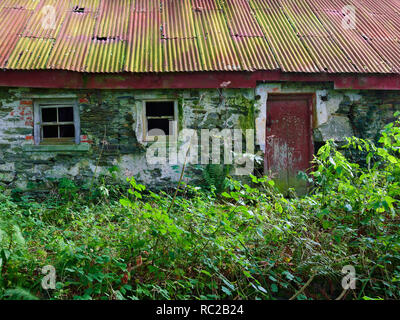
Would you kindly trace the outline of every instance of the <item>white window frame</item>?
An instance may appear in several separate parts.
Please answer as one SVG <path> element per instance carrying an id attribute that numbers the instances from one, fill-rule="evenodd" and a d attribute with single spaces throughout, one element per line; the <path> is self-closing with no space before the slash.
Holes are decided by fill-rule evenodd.
<path id="1" fill-rule="evenodd" d="M 174 104 L 174 125 L 172 129 L 172 134 L 168 135 L 165 135 L 165 137 L 177 137 L 178 133 L 178 116 L 179 118 L 178 111 L 178 101 L 174 99 L 147 99 L 142 101 L 142 107 L 143 129 L 143 133 L 144 141 L 147 142 L 152 142 L 156 140 L 158 136 L 149 136 L 148 133 L 148 118 L 146 114 L 146 109 L 147 111 L 146 104 L 148 102 L 173 102 Z"/>
<path id="2" fill-rule="evenodd" d="M 40 145 L 44 141 L 43 136 L 42 129 L 43 125 L 42 120 L 42 114 L 41 110 L 44 108 L 69 107 L 73 107 L 74 116 L 73 123 L 75 127 L 75 131 L 74 144 L 80 144 L 80 123 L 79 108 L 78 103 L 76 99 L 34 99 L 34 141 L 35 145 Z"/>

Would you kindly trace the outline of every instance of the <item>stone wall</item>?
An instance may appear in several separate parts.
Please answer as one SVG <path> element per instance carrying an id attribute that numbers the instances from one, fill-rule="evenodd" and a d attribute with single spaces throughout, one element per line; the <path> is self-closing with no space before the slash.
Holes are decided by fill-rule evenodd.
<path id="1" fill-rule="evenodd" d="M 152 99 L 174 99 L 178 100 L 179 128 L 208 129 L 240 128 L 245 129 L 253 127 L 256 129 L 256 150 L 264 150 L 265 132 L 265 108 L 269 93 L 290 93 L 301 92 L 314 93 L 316 98 L 314 117 L 314 139 L 316 143 L 331 139 L 343 141 L 346 136 L 356 135 L 360 137 L 376 139 L 384 124 L 392 120 L 394 111 L 400 109 L 400 91 L 368 91 L 334 90 L 330 84 L 278 83 L 260 84 L 256 89 L 189 90 L 43 90 L 23 88 L 0 88 L 0 184 L 14 188 L 25 189 L 31 186 L 44 189 L 49 187 L 48 181 L 65 177 L 82 181 L 90 181 L 93 176 L 110 176 L 110 167 L 119 170 L 112 170 L 118 181 L 125 181 L 126 177 L 133 176 L 150 186 L 168 186 L 179 179 L 181 165 L 149 165 L 146 160 L 146 151 L 149 146 L 143 139 L 141 132 L 143 124 L 140 110 L 143 100 Z M 81 127 L 81 144 L 89 146 L 87 150 L 34 152 L 26 146 L 33 146 L 33 101 L 38 98 L 76 98 L 79 103 Z"/>
<path id="2" fill-rule="evenodd" d="M 173 99 L 178 101 L 179 127 L 197 129 L 232 128 L 238 125 L 245 111 L 227 106 L 223 102 L 226 98 L 245 95 L 252 99 L 254 94 L 254 90 L 183 90 L 140 91 L 102 90 L 95 91 L 81 90 L 49 90 L 0 88 L 0 184 L 20 189 L 34 186 L 35 189 L 48 188 L 51 180 L 65 177 L 79 181 L 90 181 L 93 176 L 111 176 L 110 168 L 117 181 L 125 181 L 127 177 L 134 176 L 139 180 L 149 186 L 167 186 L 179 179 L 181 165 L 149 165 L 146 160 L 146 150 L 150 145 L 142 139 L 141 131 L 143 121 L 140 110 L 143 101 L 150 99 Z M 33 100 L 39 98 L 76 98 L 79 102 L 81 133 L 81 144 L 90 146 L 87 151 L 66 151 L 32 152 L 33 148 L 25 148 L 34 145 L 33 134 Z"/>

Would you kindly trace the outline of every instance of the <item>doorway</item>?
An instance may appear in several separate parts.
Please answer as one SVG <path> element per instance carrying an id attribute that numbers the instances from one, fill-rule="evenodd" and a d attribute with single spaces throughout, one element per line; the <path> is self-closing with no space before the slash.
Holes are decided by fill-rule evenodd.
<path id="1" fill-rule="evenodd" d="M 286 195 L 289 188 L 294 188 L 298 194 L 305 194 L 308 188 L 307 182 L 298 175 L 299 171 L 305 171 L 310 168 L 310 164 L 313 154 L 312 127 L 313 103 L 313 94 L 272 94 L 268 96 L 267 105 L 266 134 L 264 168 L 265 174 L 273 178 L 278 188 Z"/>

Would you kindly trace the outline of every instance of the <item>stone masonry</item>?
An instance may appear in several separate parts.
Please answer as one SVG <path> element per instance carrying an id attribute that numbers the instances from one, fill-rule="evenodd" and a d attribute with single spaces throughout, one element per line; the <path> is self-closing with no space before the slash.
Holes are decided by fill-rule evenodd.
<path id="1" fill-rule="evenodd" d="M 183 90 L 67 90 L 16 88 L 0 88 L 0 185 L 21 189 L 26 189 L 33 186 L 48 186 L 47 182 L 63 178 L 81 181 L 91 180 L 93 176 L 110 176 L 112 171 L 117 181 L 125 181 L 127 177 L 134 176 L 140 181 L 150 186 L 166 187 L 177 181 L 180 175 L 180 166 L 165 165 L 149 165 L 146 161 L 146 153 L 149 143 L 143 141 L 141 131 L 143 119 L 140 111 L 142 100 L 153 99 L 173 99 L 178 101 L 178 129 L 189 128 L 196 129 L 255 128 L 256 151 L 265 149 L 265 119 L 268 93 L 315 93 L 314 128 L 314 140 L 315 146 L 329 139 L 342 141 L 347 137 L 353 135 L 364 138 L 376 139 L 385 123 L 392 121 L 394 112 L 400 109 L 400 91 L 376 91 L 334 90 L 329 83 L 308 84 L 302 83 L 262 83 L 255 89 Z M 36 151 L 28 146 L 33 146 L 33 101 L 38 98 L 74 98 L 79 102 L 81 129 L 81 144 L 88 147 L 82 149 L 58 151 Z M 254 105 L 253 110 L 249 110 L 249 103 Z M 240 101 L 247 101 L 247 104 L 240 105 Z"/>

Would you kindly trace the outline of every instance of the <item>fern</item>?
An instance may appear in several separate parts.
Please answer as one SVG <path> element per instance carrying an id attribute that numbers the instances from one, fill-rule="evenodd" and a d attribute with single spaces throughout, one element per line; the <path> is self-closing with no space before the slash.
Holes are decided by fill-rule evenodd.
<path id="1" fill-rule="evenodd" d="M 227 177 L 230 171 L 231 167 L 230 165 L 212 164 L 207 164 L 203 171 L 203 177 L 205 184 L 206 189 L 215 189 L 215 192 L 218 194 L 222 193 L 226 188 L 227 186 Z"/>
<path id="2" fill-rule="evenodd" d="M 13 289 L 9 289 L 5 291 L 4 296 L 5 297 L 10 300 L 39 300 L 39 298 L 31 293 L 27 290 L 23 288 L 17 287 Z"/>

